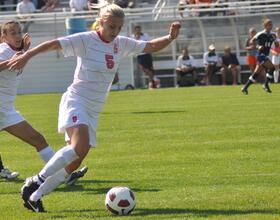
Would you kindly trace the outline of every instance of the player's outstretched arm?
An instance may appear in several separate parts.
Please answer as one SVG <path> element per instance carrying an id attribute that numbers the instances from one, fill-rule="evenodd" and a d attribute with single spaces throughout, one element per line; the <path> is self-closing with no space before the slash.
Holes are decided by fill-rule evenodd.
<path id="1" fill-rule="evenodd" d="M 181 26 L 180 22 L 173 22 L 170 27 L 169 31 L 169 35 L 164 36 L 159 38 L 154 39 L 147 42 L 146 46 L 143 51 L 145 53 L 151 53 L 156 52 L 164 48 L 168 45 L 175 39 L 178 37 L 180 28 Z"/>
<path id="2" fill-rule="evenodd" d="M 11 57 L 10 59 L 3 61 L 0 62 L 0 72 L 2 72 L 4 70 L 9 69 L 9 65 L 8 65 L 11 60 L 23 54 L 24 53 L 20 51 L 18 52 Z"/>
<path id="3" fill-rule="evenodd" d="M 30 49 L 23 54 L 19 56 L 12 59 L 11 60 L 8 64 L 10 70 L 23 69 L 29 60 L 30 59 L 38 54 L 50 51 L 59 50 L 61 50 L 62 49 L 60 44 L 58 40 L 51 40 L 40 44 L 37 46 L 31 49 Z"/>

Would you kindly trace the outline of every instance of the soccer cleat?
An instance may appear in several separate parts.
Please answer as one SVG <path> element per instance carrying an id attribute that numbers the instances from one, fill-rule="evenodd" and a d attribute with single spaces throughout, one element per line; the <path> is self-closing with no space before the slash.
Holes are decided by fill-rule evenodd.
<path id="1" fill-rule="evenodd" d="M 272 92 L 268 85 L 263 85 L 264 92 L 265 91 L 268 93 L 272 93 Z"/>
<path id="2" fill-rule="evenodd" d="M 36 191 L 39 187 L 40 186 L 37 182 L 33 180 L 33 177 L 32 177 L 25 179 L 25 184 L 22 186 L 21 191 L 21 196 L 25 204 L 23 205 L 25 206 L 30 197 L 32 193 Z"/>
<path id="3" fill-rule="evenodd" d="M 24 203 L 24 207 L 28 209 L 38 213 L 39 212 L 45 212 L 43 205 L 41 200 L 36 201 L 36 202 L 29 200 L 28 200 Z"/>
<path id="4" fill-rule="evenodd" d="M 241 90 L 243 94 L 248 95 L 248 91 L 244 86 Z"/>
<path id="5" fill-rule="evenodd" d="M 18 172 L 14 172 L 10 170 L 7 168 L 3 168 L 0 173 L 0 176 L 7 179 L 14 179 L 18 177 L 19 175 L 19 173 Z"/>
<path id="6" fill-rule="evenodd" d="M 69 186 L 72 185 L 74 185 L 77 180 L 85 175 L 85 174 L 88 170 L 88 168 L 89 167 L 85 166 L 84 167 L 79 170 L 79 171 L 71 173 L 69 177 L 65 180 L 65 184 Z"/>

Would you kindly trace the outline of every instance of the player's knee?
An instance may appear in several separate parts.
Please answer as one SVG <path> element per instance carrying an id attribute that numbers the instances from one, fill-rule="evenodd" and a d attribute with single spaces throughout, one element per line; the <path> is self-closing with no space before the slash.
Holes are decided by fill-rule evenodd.
<path id="1" fill-rule="evenodd" d="M 85 144 L 80 144 L 74 145 L 72 144 L 73 147 L 76 153 L 81 160 L 83 160 L 89 151 L 90 147 L 89 143 Z"/>
<path id="2" fill-rule="evenodd" d="M 268 73 L 271 75 L 273 75 L 274 70 L 275 72 L 275 67 L 273 66 L 269 69 Z"/>

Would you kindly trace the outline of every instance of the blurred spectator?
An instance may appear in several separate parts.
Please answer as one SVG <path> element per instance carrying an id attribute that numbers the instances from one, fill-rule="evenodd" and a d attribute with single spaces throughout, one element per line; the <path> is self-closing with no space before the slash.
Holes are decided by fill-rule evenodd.
<path id="1" fill-rule="evenodd" d="M 216 54 L 215 47 L 212 43 L 208 48 L 208 51 L 204 53 L 203 57 L 203 61 L 205 69 L 206 74 L 205 77 L 204 82 L 205 80 L 206 85 L 211 85 L 212 83 L 212 78 L 213 74 L 215 74 L 219 70 L 218 66 L 219 66 L 221 61 L 220 57 Z"/>
<path id="2" fill-rule="evenodd" d="M 231 50 L 230 46 L 225 46 L 224 50 L 224 54 L 222 57 L 222 66 L 221 70 L 222 78 L 222 84 L 225 85 L 226 85 L 226 79 L 227 73 L 231 73 L 232 75 L 232 83 L 233 85 L 237 85 L 237 82 L 240 81 L 240 71 L 241 69 L 236 54 L 232 53 Z"/>
<path id="3" fill-rule="evenodd" d="M 88 4 L 87 0 L 70 0 L 69 3 L 69 7 L 70 5 L 71 12 L 79 11 L 83 11 L 88 9 Z"/>
<path id="4" fill-rule="evenodd" d="M 33 2 L 36 8 L 36 9 L 41 10 L 44 5 L 45 7 L 46 2 L 45 4 L 45 0 L 34 0 Z M 36 1 L 38 2 L 35 2 Z"/>
<path id="5" fill-rule="evenodd" d="M 100 0 L 88 0 L 87 2 L 88 10 L 98 10 L 99 6 L 98 7 L 99 1 Z"/>
<path id="6" fill-rule="evenodd" d="M 211 7 L 212 0 L 197 0 L 195 1 L 198 6 L 199 9 L 210 9 Z M 199 16 L 212 15 L 212 11 L 210 10 L 206 11 L 203 11 L 199 12 Z"/>
<path id="7" fill-rule="evenodd" d="M 153 60 L 151 54 L 142 53 L 137 56 L 137 61 L 140 68 L 148 77 L 149 81 L 149 89 L 153 89 L 157 87 L 156 82 L 154 78 L 155 73 L 154 75 Z M 142 31 L 141 26 L 138 25 L 134 27 L 134 32 L 132 37 L 137 40 L 149 41 L 150 39 L 149 35 L 145 33 L 142 33 Z"/>
<path id="8" fill-rule="evenodd" d="M 184 16 L 184 11 L 188 3 L 188 0 L 179 0 L 178 5 L 178 10 L 181 17 L 182 19 Z"/>
<path id="9" fill-rule="evenodd" d="M 58 6 L 59 2 L 59 0 L 45 0 L 45 2 L 44 6 L 40 9 L 44 12 L 50 12 L 54 11 L 54 9 Z"/>
<path id="10" fill-rule="evenodd" d="M 215 9 L 220 9 L 229 7 L 228 6 L 228 5 L 224 3 L 228 3 L 228 0 L 216 0 L 216 2 L 213 1 L 212 3 L 215 3 Z M 227 11 L 226 10 L 224 11 L 220 10 L 222 11 L 218 10 L 220 11 L 215 11 L 211 14 L 215 16 L 217 16 L 215 15 L 222 14 L 223 16 L 227 15 Z"/>
<path id="11" fill-rule="evenodd" d="M 279 77 L 280 58 L 280 27 L 278 27 L 275 29 L 277 40 L 278 43 L 279 41 L 279 45 L 275 45 L 274 43 L 274 45 L 271 49 L 272 57 L 272 62 L 275 68 L 273 75 L 274 75 L 274 82 L 277 83 L 278 83 Z"/>
<path id="12" fill-rule="evenodd" d="M 114 0 L 114 3 L 121 7 L 122 8 L 127 8 L 129 3 L 129 1 L 127 0 Z"/>
<path id="13" fill-rule="evenodd" d="M 32 22 L 32 17 L 29 15 L 27 14 L 33 13 L 37 10 L 36 9 L 33 3 L 29 0 L 23 0 L 17 4 L 16 10 L 19 20 L 20 18 L 20 23 L 22 26 L 22 31 L 23 33 L 27 33 L 30 25 Z"/>
<path id="14" fill-rule="evenodd" d="M 0 4 L 2 7 L 1 7 L 1 11 L 6 11 L 6 7 L 3 7 L 5 5 L 5 0 L 0 0 Z"/>
<path id="15" fill-rule="evenodd" d="M 184 14 L 188 16 L 197 16 L 200 14 L 197 12 L 198 6 L 196 4 L 196 0 L 179 0 L 178 7 L 178 11 L 181 18 L 185 17 L 184 16 Z"/>
<path id="16" fill-rule="evenodd" d="M 191 86 L 197 84 L 197 74 L 195 65 L 193 57 L 190 54 L 189 56 L 188 47 L 187 49 L 186 47 L 182 49 L 181 54 L 178 58 L 177 61 L 176 73 L 177 75 L 177 87 L 180 87 L 185 85 L 187 86 Z M 186 76 L 188 77 L 188 81 L 186 78 L 186 81 L 182 79 Z"/>

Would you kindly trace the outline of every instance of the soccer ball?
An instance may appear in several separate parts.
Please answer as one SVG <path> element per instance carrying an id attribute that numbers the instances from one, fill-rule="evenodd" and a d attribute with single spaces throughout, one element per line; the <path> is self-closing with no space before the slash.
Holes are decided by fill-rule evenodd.
<path id="1" fill-rule="evenodd" d="M 136 204 L 134 192 L 130 189 L 127 187 L 113 187 L 108 191 L 106 195 L 105 202 L 106 209 L 110 212 L 115 215 L 127 215 L 131 213 L 135 207 Z"/>

